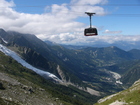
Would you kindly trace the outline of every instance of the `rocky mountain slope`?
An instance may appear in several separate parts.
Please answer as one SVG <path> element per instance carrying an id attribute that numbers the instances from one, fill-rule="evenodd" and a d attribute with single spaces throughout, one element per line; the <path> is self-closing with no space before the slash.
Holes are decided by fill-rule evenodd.
<path id="1" fill-rule="evenodd" d="M 61 59 L 57 58 L 59 57 L 55 55 L 54 54 L 51 50 L 51 46 L 50 46 L 33 35 L 17 33 L 18 32 L 5 32 L 5 31 L 1 29 L 0 32 L 1 33 L 0 35 L 3 41 L 5 41 L 2 43 L 6 44 L 6 46 L 16 52 L 26 61 L 33 66 L 48 72 L 52 73 L 60 78 L 62 77 L 66 77 L 62 79 L 66 81 L 70 81 L 74 84 L 75 83 L 79 85 L 83 83 L 82 82 L 77 76 L 76 77 L 73 73 L 69 72 L 69 68 L 66 67 L 66 66 Z M 64 76 L 59 75 L 58 68 L 57 70 L 58 65 L 60 69 L 61 67 L 62 73 L 63 71 Z M 6 42 L 8 43 L 3 43 Z"/>
<path id="2" fill-rule="evenodd" d="M 14 59 L 19 63 L 25 67 L 32 70 L 43 77 L 47 79 L 49 79 L 55 82 L 59 82 L 58 83 L 62 81 L 59 79 L 59 78 L 52 74 L 48 72 L 46 72 L 40 69 L 38 69 L 29 64 L 18 56 L 15 52 L 12 51 L 0 44 L 0 51 L 1 51 L 5 54 L 12 57 Z"/>
<path id="3" fill-rule="evenodd" d="M 23 67 L 10 57 L 6 56 L 2 53 L 0 51 L 0 82 L 1 86 L 0 91 L 0 104 L 3 105 L 11 105 L 30 104 L 35 105 L 39 104 L 41 105 L 54 104 L 58 104 L 62 103 L 60 101 L 56 102 L 54 101 L 55 99 L 46 90 L 42 85 L 38 85 L 42 83 L 44 80 L 44 84 L 48 83 L 44 79 L 39 76 L 34 72 Z M 35 82 L 34 80 L 35 78 Z"/>
<path id="4" fill-rule="evenodd" d="M 91 105 L 96 102 L 94 101 L 98 99 L 100 98 L 98 97 L 90 94 L 84 91 L 78 89 L 72 86 L 66 86 L 54 83 L 45 79 L 44 78 L 33 71 L 24 67 L 21 65 L 16 61 L 10 57 L 0 52 L 0 104 L 5 105 L 26 105 L 24 104 L 30 105 L 28 104 L 35 105 L 52 105 L 50 104 L 59 105 Z"/>
<path id="5" fill-rule="evenodd" d="M 120 92 L 104 98 L 100 99 L 97 104 L 94 105 L 140 105 L 140 80 L 139 80 L 135 82 L 130 88 Z"/>

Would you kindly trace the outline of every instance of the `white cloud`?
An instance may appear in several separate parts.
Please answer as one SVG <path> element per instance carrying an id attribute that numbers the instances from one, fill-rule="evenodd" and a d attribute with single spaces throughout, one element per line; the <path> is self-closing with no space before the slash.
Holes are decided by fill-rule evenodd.
<path id="1" fill-rule="evenodd" d="M 107 2 L 107 0 L 74 0 L 69 4 L 62 4 L 60 5 L 54 4 L 51 6 L 45 6 L 47 7 L 43 9 L 46 11 L 49 10 L 49 12 L 41 14 L 40 14 L 21 13 L 16 11 L 12 8 L 16 6 L 13 1 L 7 2 L 9 1 L 4 0 L 0 0 L 1 3 L 0 4 L 1 9 L 0 10 L 0 19 L 1 19 L 0 23 L 0 27 L 6 29 L 4 30 L 9 30 L 18 31 L 24 33 L 29 33 L 37 35 L 39 38 L 46 39 L 56 39 L 51 36 L 58 38 L 59 36 L 60 41 L 66 41 L 70 38 L 75 39 L 73 38 L 77 38 L 78 35 L 79 37 L 81 32 L 82 33 L 84 29 L 85 25 L 82 23 L 76 21 L 76 19 L 80 16 L 85 16 L 84 12 L 86 11 L 90 11 L 100 13 L 105 13 L 104 9 L 101 7 L 97 6 L 93 6 L 93 5 L 101 3 L 101 4 Z M 77 36 L 72 38 L 72 36 L 74 36 L 75 32 Z M 76 5 L 80 5 L 78 7 L 78 9 Z M 65 35 L 62 35 L 66 33 L 69 33 Z M 76 11 L 77 13 L 74 12 Z"/>
<path id="2" fill-rule="evenodd" d="M 62 44 L 66 44 L 81 45 L 92 45 L 90 46 L 103 45 L 112 44 L 120 42 L 127 43 L 127 42 L 131 43 L 140 42 L 140 35 L 114 35 L 116 36 L 112 35 L 108 35 L 100 36 L 102 35 L 87 37 L 83 36 L 82 34 L 80 37 L 78 32 L 77 34 L 74 35 L 76 36 L 72 35 L 71 38 L 68 34 L 64 34 L 60 37 L 61 36 L 53 36 L 49 39 L 48 37 L 49 40 L 57 42 Z M 68 35 L 70 37 L 65 37 Z M 67 38 L 69 39 L 64 39 Z M 66 36 L 63 36 L 64 35 Z"/>
<path id="3" fill-rule="evenodd" d="M 119 34 L 123 32 L 121 31 L 116 31 L 104 30 L 106 31 L 102 33 L 113 34 Z"/>
<path id="4" fill-rule="evenodd" d="M 93 5 L 100 4 L 104 4 L 108 2 L 107 0 L 72 0 L 71 3 L 77 5 Z"/>
<path id="5" fill-rule="evenodd" d="M 105 14 L 105 9 L 100 6 L 95 6 L 93 5 L 99 4 L 103 4 L 109 2 L 106 0 L 73 0 L 68 4 L 64 3 L 66 4 L 57 5 L 59 4 L 54 4 L 50 6 L 46 6 L 46 8 L 44 8 L 44 11 L 48 11 L 48 12 L 40 14 L 21 13 L 14 10 L 15 9 L 12 8 L 16 6 L 13 1 L 8 2 L 5 0 L 0 0 L 0 8 L 1 6 L 0 13 L 0 28 L 2 28 L 6 30 L 11 30 L 20 32 L 25 33 L 35 34 L 38 37 L 44 40 L 50 40 L 59 43 L 65 43 L 82 44 L 80 43 L 89 44 L 99 42 L 105 42 L 112 43 L 115 41 L 120 40 L 120 38 L 124 40 L 132 40 L 136 41 L 139 39 L 128 36 L 101 36 L 100 35 L 96 37 L 85 37 L 83 31 L 86 26 L 82 23 L 75 21 L 80 17 L 87 16 L 83 13 L 86 11 L 91 12 L 95 12 L 98 14 Z M 110 34 L 118 34 L 122 32 L 120 31 L 113 31 L 107 30 L 103 33 Z"/>
<path id="6" fill-rule="evenodd" d="M 9 2 L 8 2 L 5 0 L 0 0 L 0 5 L 2 8 L 5 7 L 3 8 L 8 7 L 14 7 L 15 5 L 13 1 L 12 0 Z"/>

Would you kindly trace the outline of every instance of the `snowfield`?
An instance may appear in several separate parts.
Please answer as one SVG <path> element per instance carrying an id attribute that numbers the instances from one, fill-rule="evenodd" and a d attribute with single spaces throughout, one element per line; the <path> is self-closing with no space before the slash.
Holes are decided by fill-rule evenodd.
<path id="1" fill-rule="evenodd" d="M 17 55 L 19 54 L 17 54 L 13 51 L 12 51 L 6 47 L 1 44 L 0 45 L 0 51 L 4 53 L 6 55 L 10 56 L 14 59 L 19 63 L 25 67 L 32 70 L 46 79 L 51 79 L 55 82 L 60 83 L 62 82 L 58 77 L 53 74 L 50 73 L 36 68 L 29 64 L 24 60 L 20 57 Z"/>

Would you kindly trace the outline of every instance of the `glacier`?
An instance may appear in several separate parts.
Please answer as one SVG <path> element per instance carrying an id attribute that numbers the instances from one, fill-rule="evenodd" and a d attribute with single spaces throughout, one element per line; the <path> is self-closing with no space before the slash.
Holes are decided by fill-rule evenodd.
<path id="1" fill-rule="evenodd" d="M 19 63 L 25 67 L 31 70 L 32 70 L 38 74 L 46 79 L 50 79 L 54 81 L 56 83 L 61 83 L 62 82 L 58 77 L 53 74 L 46 71 L 44 71 L 40 69 L 34 67 L 21 58 L 18 54 L 11 50 L 1 44 L 0 45 L 0 51 L 4 53 L 5 55 L 10 56 L 14 59 Z"/>

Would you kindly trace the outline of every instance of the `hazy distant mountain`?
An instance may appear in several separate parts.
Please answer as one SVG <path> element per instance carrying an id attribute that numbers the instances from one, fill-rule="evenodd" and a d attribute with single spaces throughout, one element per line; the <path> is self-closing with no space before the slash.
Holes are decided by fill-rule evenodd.
<path id="1" fill-rule="evenodd" d="M 140 50 L 136 49 L 133 49 L 128 52 L 132 54 L 134 58 L 139 59 L 140 59 Z"/>
<path id="2" fill-rule="evenodd" d="M 98 47 L 96 48 L 106 47 L 115 46 L 126 51 L 128 51 L 134 49 L 139 49 L 140 51 L 140 47 L 139 44 L 140 46 L 140 41 L 132 41 L 134 42 L 128 41 L 117 41 L 113 43 L 111 43 L 111 44 L 107 42 L 103 42 L 99 41 L 98 43 L 98 41 L 93 43 L 87 44 L 82 44 L 82 43 L 79 45 L 61 45 L 67 48 L 74 49 L 76 49 L 88 47 Z"/>

